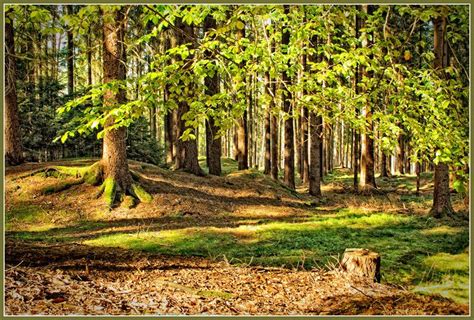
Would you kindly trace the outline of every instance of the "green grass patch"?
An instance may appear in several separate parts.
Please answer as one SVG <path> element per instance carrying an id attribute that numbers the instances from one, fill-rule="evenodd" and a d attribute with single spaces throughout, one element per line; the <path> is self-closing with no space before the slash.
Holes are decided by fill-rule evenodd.
<path id="1" fill-rule="evenodd" d="M 238 171 L 238 164 L 236 160 L 229 158 L 222 157 L 221 160 L 221 175 L 224 176 L 236 171 Z M 199 159 L 199 164 L 206 174 L 207 173 L 209 172 L 206 161 L 206 157 L 204 156 L 200 156 Z"/>

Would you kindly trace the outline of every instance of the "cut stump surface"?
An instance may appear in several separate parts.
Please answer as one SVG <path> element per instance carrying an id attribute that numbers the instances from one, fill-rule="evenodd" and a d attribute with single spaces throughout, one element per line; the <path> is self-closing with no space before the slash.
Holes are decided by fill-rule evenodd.
<path id="1" fill-rule="evenodd" d="M 369 279 L 371 279 L 375 282 L 380 282 L 380 265 L 381 259 L 379 254 L 371 251 L 367 249 L 359 248 L 350 248 L 345 250 L 342 260 L 341 265 L 346 272 L 351 275 L 362 277 Z"/>

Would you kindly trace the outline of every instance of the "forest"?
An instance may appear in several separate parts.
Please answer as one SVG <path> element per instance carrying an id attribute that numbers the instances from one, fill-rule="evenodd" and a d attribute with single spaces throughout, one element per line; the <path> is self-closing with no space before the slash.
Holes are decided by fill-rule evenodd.
<path id="1" fill-rule="evenodd" d="M 5 315 L 341 315 L 466 315 L 470 313 L 469 160 L 470 13 L 468 5 L 78 5 L 16 5 L 4 6 L 4 152 L 5 174 L 4 236 Z"/>

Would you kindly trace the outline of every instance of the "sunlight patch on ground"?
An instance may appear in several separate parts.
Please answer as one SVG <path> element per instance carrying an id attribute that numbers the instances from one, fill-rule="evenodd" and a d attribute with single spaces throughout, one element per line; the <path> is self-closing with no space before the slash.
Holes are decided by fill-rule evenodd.
<path id="1" fill-rule="evenodd" d="M 448 234 L 449 235 L 457 234 L 463 231 L 463 229 L 459 227 L 454 227 L 443 225 L 445 226 L 439 226 L 428 229 L 422 230 L 421 233 L 425 235 Z"/>
<path id="2" fill-rule="evenodd" d="M 431 256 L 424 259 L 424 263 L 429 266 L 435 269 L 442 271 L 462 271 L 469 272 L 469 257 L 467 253 L 456 254 L 454 255 L 442 252 Z"/>
<path id="3" fill-rule="evenodd" d="M 444 297 L 449 298 L 459 303 L 468 304 L 469 302 L 469 276 L 463 275 L 455 275 L 445 275 L 441 281 L 441 282 L 432 283 L 430 282 L 421 284 L 416 286 L 413 291 L 424 294 L 430 294 L 428 295 L 438 294 Z"/>

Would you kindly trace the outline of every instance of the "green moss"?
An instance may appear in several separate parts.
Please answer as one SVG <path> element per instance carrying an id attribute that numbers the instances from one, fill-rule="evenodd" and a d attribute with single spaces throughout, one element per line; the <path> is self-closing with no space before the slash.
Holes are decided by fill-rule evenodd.
<path id="1" fill-rule="evenodd" d="M 46 186 L 41 189 L 40 192 L 41 193 L 46 195 L 55 193 L 68 189 L 73 186 L 76 185 L 83 183 L 82 179 L 75 179 L 77 180 L 67 181 L 62 181 L 49 185 Z"/>
<path id="2" fill-rule="evenodd" d="M 82 176 L 85 182 L 92 185 L 97 185 L 101 182 L 102 178 L 102 167 L 100 163 L 101 162 L 96 162 L 84 171 Z"/>
<path id="3" fill-rule="evenodd" d="M 121 207 L 128 209 L 130 209 L 136 206 L 137 202 L 135 198 L 127 195 L 128 196 L 124 196 L 122 201 L 121 203 Z"/>
<path id="4" fill-rule="evenodd" d="M 135 196 L 142 202 L 146 203 L 150 203 L 153 199 L 153 197 L 138 184 L 132 184 L 132 191 Z"/>
<path id="5" fill-rule="evenodd" d="M 102 185 L 103 195 L 103 197 L 106 203 L 109 207 L 113 207 L 112 206 L 115 201 L 116 192 L 117 186 L 116 181 L 112 178 L 108 177 L 110 178 L 105 179 Z"/>

